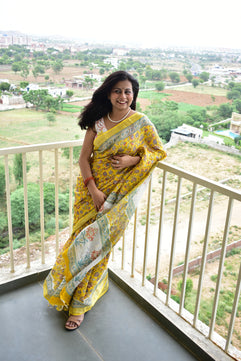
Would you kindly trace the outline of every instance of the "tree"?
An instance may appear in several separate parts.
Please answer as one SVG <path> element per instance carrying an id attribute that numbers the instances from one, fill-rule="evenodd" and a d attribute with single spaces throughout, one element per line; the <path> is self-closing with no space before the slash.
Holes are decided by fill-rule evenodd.
<path id="1" fill-rule="evenodd" d="M 202 81 L 205 82 L 209 80 L 209 78 L 210 74 L 207 72 L 202 72 L 199 76 Z"/>
<path id="2" fill-rule="evenodd" d="M 20 62 L 14 62 L 12 65 L 12 72 L 13 70 L 16 74 L 18 71 L 21 71 L 22 65 Z"/>
<path id="3" fill-rule="evenodd" d="M 185 76 L 188 81 L 188 82 L 192 82 L 193 76 L 191 73 L 187 73 Z"/>
<path id="4" fill-rule="evenodd" d="M 27 192 L 28 200 L 28 207 L 29 223 L 30 227 L 35 227 L 39 225 L 40 219 L 40 205 L 39 186 L 36 184 L 29 184 Z M 23 186 L 14 191 L 11 195 L 11 205 L 14 210 L 12 214 L 12 223 L 14 227 L 24 227 L 25 222 L 24 203 L 24 191 Z"/>
<path id="5" fill-rule="evenodd" d="M 84 80 L 83 86 L 87 89 L 91 89 L 93 87 L 94 81 L 93 79 L 88 76 L 86 76 Z"/>
<path id="6" fill-rule="evenodd" d="M 56 118 L 54 113 L 52 112 L 48 112 L 46 117 L 47 117 L 48 122 L 49 120 L 49 124 L 51 124 L 55 122 L 56 122 Z"/>
<path id="7" fill-rule="evenodd" d="M 225 119 L 230 118 L 232 114 L 233 109 L 231 104 L 227 103 L 223 104 L 221 104 L 218 109 L 218 113 L 220 116 L 221 117 Z"/>
<path id="8" fill-rule="evenodd" d="M 235 82 L 229 82 L 228 85 L 228 89 L 231 90 L 235 87 Z"/>
<path id="9" fill-rule="evenodd" d="M 45 73 L 45 69 L 44 66 L 38 64 L 33 68 L 32 72 L 34 77 L 36 78 L 39 76 L 37 75 L 43 74 Z"/>
<path id="10" fill-rule="evenodd" d="M 193 87 L 195 88 L 199 85 L 199 81 L 197 79 L 193 79 L 192 82 Z"/>
<path id="11" fill-rule="evenodd" d="M 25 81 L 21 81 L 20 84 L 20 88 L 25 89 L 29 84 L 29 82 Z"/>
<path id="12" fill-rule="evenodd" d="M 0 85 L 0 90 L 5 91 L 9 91 L 11 85 L 9 84 L 11 83 L 5 82 L 1 82 Z"/>
<path id="13" fill-rule="evenodd" d="M 233 102 L 234 107 L 236 112 L 240 114 L 241 114 L 241 99 L 235 99 Z"/>
<path id="14" fill-rule="evenodd" d="M 29 71 L 28 64 L 24 63 L 22 63 L 21 70 L 21 76 L 25 79 L 28 77 L 29 73 Z"/>
<path id="15" fill-rule="evenodd" d="M 69 98 L 71 98 L 73 96 L 74 92 L 75 91 L 69 90 L 68 91 L 67 89 L 66 94 L 68 97 Z"/>
<path id="16" fill-rule="evenodd" d="M 227 93 L 227 99 L 233 100 L 237 99 L 241 97 L 241 93 L 237 90 L 234 88 L 232 88 L 234 89 L 228 92 Z"/>
<path id="17" fill-rule="evenodd" d="M 155 88 L 159 91 L 160 91 L 164 90 L 165 86 L 166 85 L 162 82 L 159 82 L 155 84 Z"/>
<path id="18" fill-rule="evenodd" d="M 236 144 L 240 144 L 241 146 L 241 135 L 240 135 L 234 138 L 235 145 Z"/>
<path id="19" fill-rule="evenodd" d="M 172 130 L 173 129 L 181 125 L 182 123 L 178 116 L 176 112 L 170 111 L 166 111 L 157 116 L 151 117 L 150 118 L 153 123 L 154 124 L 161 139 L 165 140 L 167 143 L 170 139 Z"/>
<path id="20" fill-rule="evenodd" d="M 180 77 L 178 73 L 176 72 L 173 72 L 169 73 L 169 76 L 172 82 L 175 83 L 179 83 L 180 81 Z"/>
<path id="21" fill-rule="evenodd" d="M 25 102 L 28 103 L 28 102 L 35 106 L 36 110 L 37 110 L 44 105 L 45 99 L 45 98 L 48 94 L 48 91 L 45 89 L 41 89 L 37 90 L 31 90 L 28 92 L 24 92 L 23 95 L 22 95 Z"/>
<path id="22" fill-rule="evenodd" d="M 48 93 L 47 89 L 40 89 L 38 90 L 31 90 L 28 92 L 24 92 L 22 96 L 25 102 L 28 103 L 28 102 L 35 106 L 36 110 L 40 109 L 45 109 L 48 111 L 53 110 L 57 110 L 61 109 L 63 101 L 64 100 L 60 96 L 56 97 L 54 97 Z"/>
<path id="23" fill-rule="evenodd" d="M 23 175 L 22 158 L 22 154 L 15 154 L 14 159 L 14 164 L 13 171 L 16 182 L 18 182 L 19 185 L 21 185 L 23 181 Z M 29 171 L 30 167 L 29 163 L 27 161 L 26 169 L 27 173 Z"/>
<path id="24" fill-rule="evenodd" d="M 61 61 L 57 61 L 52 64 L 52 68 L 54 72 L 56 75 L 60 73 L 63 69 L 63 65 Z"/>
<path id="25" fill-rule="evenodd" d="M 0 196 L 3 196 L 5 193 L 5 169 L 3 164 L 0 164 Z"/>

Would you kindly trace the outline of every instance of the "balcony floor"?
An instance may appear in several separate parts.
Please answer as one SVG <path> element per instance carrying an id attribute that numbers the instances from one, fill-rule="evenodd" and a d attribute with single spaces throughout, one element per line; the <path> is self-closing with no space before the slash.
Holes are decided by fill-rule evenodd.
<path id="1" fill-rule="evenodd" d="M 184 348 L 171 336 L 123 290 L 112 280 L 110 280 L 110 287 L 105 296 L 100 299 L 92 310 L 86 314 L 84 322 L 79 329 L 70 333 L 63 328 L 67 317 L 66 313 L 57 311 L 53 308 L 48 306 L 47 302 L 42 295 L 42 282 L 36 282 L 11 290 L 0 295 L 0 335 L 1 345 L 0 358 L 5 361 L 48 361 L 53 360 L 64 361 L 68 360 L 91 361 L 161 361 L 168 360 L 189 361 L 197 359 Z"/>

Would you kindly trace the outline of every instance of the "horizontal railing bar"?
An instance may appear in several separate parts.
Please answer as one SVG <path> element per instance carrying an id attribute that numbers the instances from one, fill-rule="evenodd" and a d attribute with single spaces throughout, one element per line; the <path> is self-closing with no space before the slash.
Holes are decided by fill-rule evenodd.
<path id="1" fill-rule="evenodd" d="M 194 183 L 196 183 L 204 186 L 205 187 L 227 196 L 231 198 L 236 200 L 241 201 L 241 192 L 230 187 L 225 185 L 221 185 L 221 184 L 215 181 L 209 180 L 210 179 L 204 177 L 182 169 L 175 166 L 170 165 L 164 162 L 159 162 L 157 165 L 158 168 L 165 170 L 168 172 L 175 174 L 180 177 L 188 180 Z"/>
<path id="2" fill-rule="evenodd" d="M 4 148 L 0 148 L 0 155 L 25 153 L 30 152 L 43 150 L 47 150 L 61 148 L 80 146 L 83 144 L 83 140 L 81 139 L 82 140 L 78 139 L 80 140 L 64 141 L 49 143 L 39 144 L 29 145 L 14 147 Z"/>

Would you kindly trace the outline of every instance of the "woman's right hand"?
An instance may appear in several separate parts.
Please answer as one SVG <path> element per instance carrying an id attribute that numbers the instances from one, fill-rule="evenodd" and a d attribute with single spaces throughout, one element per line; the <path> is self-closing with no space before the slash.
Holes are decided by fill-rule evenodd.
<path id="1" fill-rule="evenodd" d="M 104 203 L 106 199 L 107 198 L 105 194 L 97 188 L 94 191 L 90 192 L 92 198 L 94 203 L 95 208 L 97 212 L 102 211 L 102 208 Z"/>

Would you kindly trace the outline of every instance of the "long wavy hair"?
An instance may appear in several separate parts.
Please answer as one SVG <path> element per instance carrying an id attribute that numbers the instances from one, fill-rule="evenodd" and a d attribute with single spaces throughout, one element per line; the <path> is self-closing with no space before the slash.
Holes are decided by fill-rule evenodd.
<path id="1" fill-rule="evenodd" d="M 89 104 L 86 105 L 84 109 L 81 113 L 78 118 L 79 120 L 78 125 L 82 128 L 80 129 L 85 129 L 92 128 L 97 120 L 101 119 L 105 115 L 112 110 L 112 105 L 109 99 L 109 96 L 113 88 L 119 81 L 123 81 L 127 80 L 131 82 L 133 91 L 133 99 L 132 103 L 130 107 L 134 110 L 136 109 L 136 101 L 139 90 L 139 84 L 137 80 L 133 76 L 127 72 L 123 71 L 116 71 L 108 76 L 100 87 L 96 89 Z"/>

